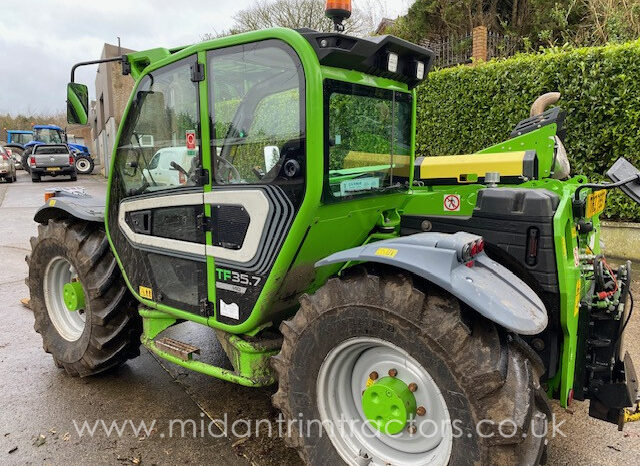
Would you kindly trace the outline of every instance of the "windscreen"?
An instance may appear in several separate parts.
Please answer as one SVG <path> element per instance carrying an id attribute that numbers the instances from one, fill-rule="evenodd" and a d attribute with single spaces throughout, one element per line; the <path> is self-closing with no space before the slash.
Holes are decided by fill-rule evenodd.
<path id="1" fill-rule="evenodd" d="M 331 197 L 336 199 L 405 189 L 409 174 L 411 150 L 412 112 L 412 94 L 348 83 L 327 80 L 325 84 L 325 126 L 328 130 L 325 141 L 328 154 L 328 176 L 326 184 Z"/>
<path id="2" fill-rule="evenodd" d="M 61 133 L 57 130 L 49 128 L 40 128 L 34 130 L 35 136 L 35 140 L 46 144 L 50 144 L 61 143 L 63 142 Z"/>

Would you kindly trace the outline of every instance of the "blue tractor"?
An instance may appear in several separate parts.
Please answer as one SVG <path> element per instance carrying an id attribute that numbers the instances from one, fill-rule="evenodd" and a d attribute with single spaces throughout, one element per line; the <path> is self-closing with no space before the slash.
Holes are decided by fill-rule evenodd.
<path id="1" fill-rule="evenodd" d="M 59 144 L 63 143 L 68 145 L 74 155 L 75 160 L 76 170 L 79 174 L 90 174 L 94 168 L 94 162 L 86 146 L 79 144 L 68 142 L 67 136 L 65 130 L 55 125 L 33 125 L 33 136 L 32 140 L 24 144 L 24 151 L 22 155 L 22 164 L 25 170 L 29 171 L 29 157 L 35 146 L 43 144 Z"/>
<path id="2" fill-rule="evenodd" d="M 11 151 L 16 157 L 21 158 L 23 154 L 24 150 L 26 144 L 33 140 L 33 131 L 17 130 L 6 130 L 7 135 L 6 142 L 1 143 L 5 148 L 13 150 Z"/>

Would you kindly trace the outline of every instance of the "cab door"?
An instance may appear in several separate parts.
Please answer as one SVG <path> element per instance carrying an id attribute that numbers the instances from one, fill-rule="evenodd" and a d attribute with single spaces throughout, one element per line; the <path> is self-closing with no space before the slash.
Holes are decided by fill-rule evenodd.
<path id="1" fill-rule="evenodd" d="M 215 275 L 215 294 L 209 294 L 216 307 L 215 320 L 227 326 L 241 325 L 252 314 L 305 195 L 306 147 L 305 114 L 305 82 L 303 68 L 298 56 L 290 46 L 279 40 L 271 39 L 252 43 L 232 46 L 207 52 L 207 79 L 209 98 L 210 140 L 210 154 L 213 171 L 211 191 L 205 193 L 204 203 L 209 212 L 207 250 L 215 265 L 208 273 Z"/>
<path id="2" fill-rule="evenodd" d="M 208 181 L 208 176 L 202 166 L 202 149 L 200 141 L 200 89 L 197 56 L 194 55 L 153 71 L 141 78 L 134 92 L 118 141 L 112 171 L 107 210 L 108 233 L 128 281 L 140 300 L 170 309 L 190 312 L 208 318 L 213 311 L 207 300 L 207 276 L 205 234 L 202 224 L 204 216 L 204 188 Z"/>

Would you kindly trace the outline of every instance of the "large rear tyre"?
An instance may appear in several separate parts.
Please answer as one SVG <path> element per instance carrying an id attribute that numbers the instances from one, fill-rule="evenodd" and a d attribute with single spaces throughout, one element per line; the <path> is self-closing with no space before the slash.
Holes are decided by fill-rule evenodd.
<path id="1" fill-rule="evenodd" d="M 364 271 L 341 279 L 331 279 L 313 295 L 301 297 L 301 308 L 293 319 L 281 325 L 284 341 L 281 353 L 271 360 L 279 378 L 279 389 L 273 398 L 274 405 L 280 409 L 293 431 L 286 439 L 299 453 L 305 463 L 315 465 L 347 463 L 355 465 L 402 464 L 464 465 L 491 464 L 535 465 L 541 462 L 545 452 L 545 423 L 551 412 L 538 380 L 544 369 L 540 361 L 521 339 L 500 330 L 493 324 L 460 305 L 458 300 L 437 287 L 413 282 L 410 276 L 387 269 L 374 273 Z M 380 429 L 378 422 L 391 420 L 401 424 L 401 429 L 391 432 Z M 397 399 L 401 402 L 380 408 L 376 400 Z"/>
<path id="2" fill-rule="evenodd" d="M 29 160 L 31 154 L 33 150 L 33 146 L 26 148 L 23 152 L 21 158 L 21 164 L 24 170 L 28 173 L 30 173 L 30 169 Z"/>
<path id="3" fill-rule="evenodd" d="M 82 156 L 77 156 L 75 160 L 75 166 L 77 173 L 83 175 L 92 173 L 94 166 L 94 161 L 90 157 Z"/>
<path id="4" fill-rule="evenodd" d="M 110 248 L 104 231 L 96 225 L 82 222 L 58 221 L 50 220 L 47 225 L 39 225 L 38 238 L 31 238 L 32 252 L 27 258 L 29 275 L 26 281 L 30 291 L 31 305 L 35 318 L 34 328 L 42 336 L 44 350 L 52 355 L 56 365 L 65 369 L 68 374 L 75 376 L 85 376 L 95 374 L 117 366 L 140 354 L 141 319 L 137 313 L 135 300 L 127 288 Z"/>

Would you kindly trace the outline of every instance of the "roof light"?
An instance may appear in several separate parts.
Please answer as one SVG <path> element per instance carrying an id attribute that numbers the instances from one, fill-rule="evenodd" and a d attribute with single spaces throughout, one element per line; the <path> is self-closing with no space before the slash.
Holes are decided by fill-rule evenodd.
<path id="1" fill-rule="evenodd" d="M 425 73 L 425 66 L 424 62 L 420 61 L 418 61 L 416 67 L 416 77 L 419 81 L 420 80 L 424 79 Z"/>
<path id="2" fill-rule="evenodd" d="M 390 52 L 388 55 L 388 63 L 387 67 L 388 71 L 392 73 L 396 73 L 398 69 L 398 56 L 396 53 Z"/>

